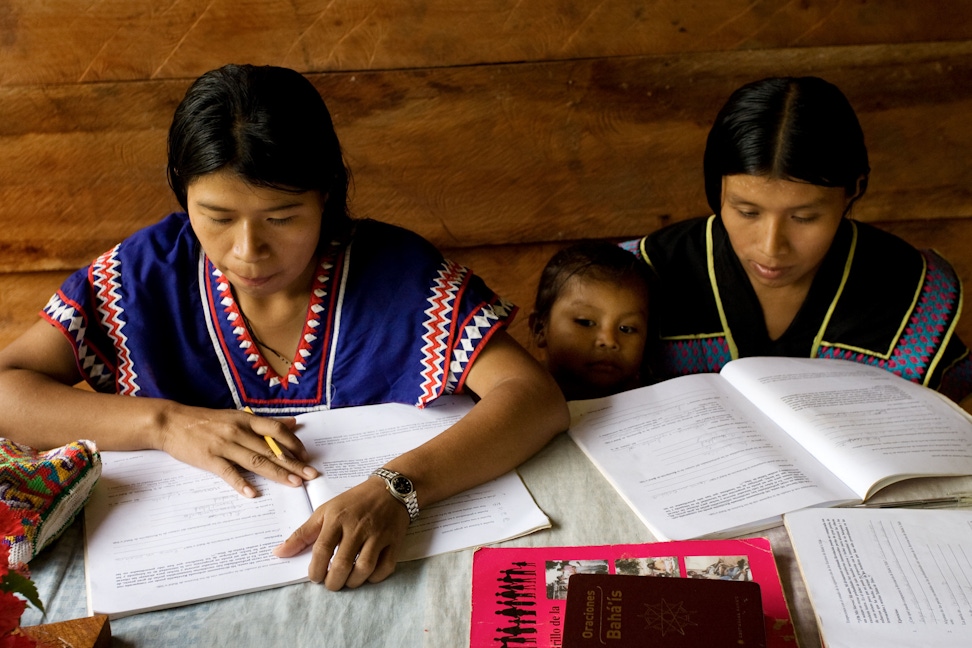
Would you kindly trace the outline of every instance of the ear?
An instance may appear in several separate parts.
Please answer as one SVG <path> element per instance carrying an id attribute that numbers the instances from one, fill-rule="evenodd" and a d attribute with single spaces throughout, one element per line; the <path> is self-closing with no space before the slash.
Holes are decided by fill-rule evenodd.
<path id="1" fill-rule="evenodd" d="M 538 317 L 538 313 L 535 311 L 530 314 L 529 321 L 528 319 L 531 332 L 534 338 L 534 342 L 538 348 L 545 348 L 547 345 L 545 337 L 545 323 Z"/>
<path id="2" fill-rule="evenodd" d="M 862 175 L 857 180 L 854 193 L 847 198 L 843 216 L 847 217 L 850 214 L 851 208 L 854 204 L 864 193 L 867 187 L 868 181 L 868 175 Z"/>

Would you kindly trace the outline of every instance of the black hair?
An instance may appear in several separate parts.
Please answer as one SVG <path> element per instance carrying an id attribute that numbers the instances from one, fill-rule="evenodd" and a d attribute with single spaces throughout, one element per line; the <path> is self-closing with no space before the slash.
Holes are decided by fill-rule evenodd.
<path id="1" fill-rule="evenodd" d="M 645 263 L 637 256 L 613 243 L 602 240 L 585 240 L 570 245 L 553 255 L 542 271 L 538 286 L 533 312 L 530 317 L 531 330 L 535 336 L 547 325 L 552 307 L 566 284 L 572 277 L 584 277 L 612 283 L 638 285 L 644 289 L 647 298 L 651 292 L 651 276 Z"/>
<path id="2" fill-rule="evenodd" d="M 704 156 L 705 194 L 713 213 L 720 214 L 723 176 L 745 174 L 797 181 L 827 187 L 841 187 L 853 201 L 864 194 L 870 170 L 863 132 L 853 108 L 843 93 L 835 85 L 816 77 L 778 77 L 765 79 L 742 86 L 733 93 L 720 111 L 709 133 Z"/>
<path id="3" fill-rule="evenodd" d="M 186 210 L 188 186 L 200 176 L 223 169 L 232 170 L 249 184 L 298 193 L 317 189 L 326 198 L 321 227 L 329 233 L 342 231 L 349 221 L 347 200 L 350 175 L 344 163 L 339 142 L 324 100 L 308 79 L 294 70 L 273 66 L 227 65 L 205 73 L 193 82 L 175 112 L 168 136 L 168 182 L 180 204 Z"/>

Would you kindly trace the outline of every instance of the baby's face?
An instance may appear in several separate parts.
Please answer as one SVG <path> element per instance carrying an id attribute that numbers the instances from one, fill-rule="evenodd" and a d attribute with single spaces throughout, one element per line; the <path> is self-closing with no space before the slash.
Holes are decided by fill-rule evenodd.
<path id="1" fill-rule="evenodd" d="M 572 277 L 563 287 L 551 310 L 548 323 L 538 339 L 539 346 L 546 349 L 548 367 L 569 399 L 596 397 L 613 393 L 635 386 L 641 366 L 647 332 L 648 305 L 644 290 L 639 286 L 620 285 L 584 277 Z"/>

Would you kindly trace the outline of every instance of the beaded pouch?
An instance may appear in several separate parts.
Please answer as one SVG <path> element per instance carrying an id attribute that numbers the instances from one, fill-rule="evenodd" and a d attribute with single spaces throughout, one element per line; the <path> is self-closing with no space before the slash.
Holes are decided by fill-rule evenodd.
<path id="1" fill-rule="evenodd" d="M 9 564 L 26 563 L 58 536 L 67 527 L 84 505 L 101 473 L 101 459 L 94 442 L 81 440 L 51 450 L 39 451 L 0 437 L 0 499 L 20 516 L 25 534 L 18 536 L 1 536 L 0 540 L 10 548 Z"/>

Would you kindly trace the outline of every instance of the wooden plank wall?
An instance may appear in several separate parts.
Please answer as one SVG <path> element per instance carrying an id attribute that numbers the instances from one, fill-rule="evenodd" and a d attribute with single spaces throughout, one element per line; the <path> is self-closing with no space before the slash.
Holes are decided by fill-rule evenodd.
<path id="1" fill-rule="evenodd" d="M 639 236 L 673 220 L 707 214 L 700 167 L 705 135 L 718 107 L 738 84 L 773 74 L 818 74 L 840 85 L 858 110 L 870 148 L 873 171 L 868 194 L 855 210 L 858 219 L 877 223 L 920 246 L 936 248 L 953 261 L 966 285 L 972 285 L 972 124 L 972 5 L 962 1 L 856 0 L 640 0 L 382 0 L 219 0 L 163 4 L 146 0 L 106 0 L 88 5 L 66 0 L 4 0 L 0 13 L 0 347 L 29 326 L 64 276 L 136 229 L 177 208 L 164 180 L 165 137 L 172 112 L 192 78 L 227 61 L 285 65 L 307 73 L 326 97 L 354 176 L 353 212 L 413 228 L 485 277 L 489 284 L 524 307 L 512 333 L 526 342 L 526 318 L 541 265 L 567 241 L 585 237 L 624 238 Z M 972 316 L 967 305 L 960 333 L 972 342 Z"/>

